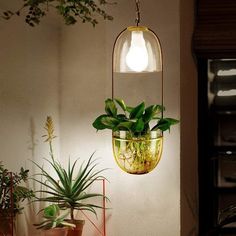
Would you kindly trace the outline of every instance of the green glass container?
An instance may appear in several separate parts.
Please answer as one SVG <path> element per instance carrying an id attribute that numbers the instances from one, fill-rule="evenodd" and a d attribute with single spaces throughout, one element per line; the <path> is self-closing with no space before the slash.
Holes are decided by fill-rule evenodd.
<path id="1" fill-rule="evenodd" d="M 131 133 L 126 131 L 117 131 L 113 132 L 113 136 L 112 140 L 113 146 L 113 151 L 115 159 L 119 167 L 124 171 L 130 174 L 134 174 L 139 175 L 148 173 L 154 169 L 157 165 L 160 160 L 162 152 L 163 146 L 163 137 L 161 131 L 151 131 L 147 134 L 139 136 L 135 136 Z"/>

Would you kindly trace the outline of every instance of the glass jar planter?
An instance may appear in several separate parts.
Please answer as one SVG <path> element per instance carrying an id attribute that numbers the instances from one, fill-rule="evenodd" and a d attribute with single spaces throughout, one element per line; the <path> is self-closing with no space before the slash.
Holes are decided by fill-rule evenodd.
<path id="1" fill-rule="evenodd" d="M 114 157 L 119 167 L 127 173 L 139 175 L 148 173 L 154 169 L 157 165 L 160 160 L 162 152 L 163 146 L 163 137 L 161 131 L 151 131 L 144 135 L 135 136 L 131 133 L 126 131 L 117 131 L 113 132 L 113 136 L 112 140 Z"/>

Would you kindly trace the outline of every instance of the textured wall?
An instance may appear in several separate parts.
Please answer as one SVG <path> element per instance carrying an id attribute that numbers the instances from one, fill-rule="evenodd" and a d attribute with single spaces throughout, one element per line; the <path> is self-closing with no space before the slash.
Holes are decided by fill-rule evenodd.
<path id="1" fill-rule="evenodd" d="M 30 159 L 42 164 L 42 158 L 48 156 L 48 146 L 43 144 L 42 134 L 44 133 L 43 126 L 47 115 L 53 115 L 55 122 L 58 126 L 59 115 L 58 76 L 58 33 L 59 28 L 55 25 L 49 24 L 45 24 L 36 28 L 30 28 L 26 26 L 23 19 L 15 18 L 8 22 L 0 21 L 0 83 L 0 159 L 6 167 L 10 170 L 19 172 L 21 166 L 31 169 L 31 175 L 35 169 L 30 161 Z M 37 212 L 37 207 L 31 211 L 32 207 L 27 206 L 24 214 L 20 215 L 19 224 L 17 236 L 30 235 L 35 235 L 35 233 L 29 233 L 29 229 L 35 221 L 35 216 Z M 0 5 L 1 8 L 8 7 Z"/>
<path id="2" fill-rule="evenodd" d="M 106 174 L 110 182 L 107 186 L 107 192 L 111 200 L 111 210 L 107 211 L 107 236 L 175 236 L 180 235 L 180 134 L 178 125 L 171 129 L 171 133 L 165 133 L 164 151 L 161 162 L 155 170 L 146 176 L 131 176 L 118 169 L 112 156 L 111 141 L 111 133 L 107 131 L 96 133 L 91 125 L 96 116 L 103 112 L 105 98 L 111 97 L 111 50 L 116 35 L 125 27 L 134 23 L 134 0 L 122 0 L 114 7 L 109 8 L 116 19 L 112 22 L 102 22 L 95 29 L 85 24 L 80 24 L 70 27 L 61 26 L 60 31 L 56 24 L 47 24 L 46 20 L 39 28 L 31 29 L 16 20 L 6 23 L 0 22 L 1 39 L 0 60 L 1 64 L 0 73 L 0 110 L 1 114 L 0 121 L 0 139 L 1 159 L 14 169 L 21 165 L 31 166 L 27 159 L 32 158 L 40 162 L 48 153 L 47 148 L 42 143 L 43 125 L 46 115 L 51 114 L 57 126 L 57 135 L 60 135 L 60 152 L 61 160 L 66 164 L 69 156 L 74 159 L 80 156 L 82 160 L 89 157 L 92 152 L 96 150 L 96 156 L 101 157 L 99 161 L 102 167 L 110 167 Z M 147 0 L 142 2 L 142 22 L 158 33 L 162 42 L 164 55 L 164 67 L 166 116 L 179 117 L 180 109 L 180 81 L 179 0 L 166 0 Z M 93 236 L 98 235 L 90 229 L 89 221 L 87 223 L 85 235 Z M 27 235 L 28 229 L 21 223 L 19 236 Z M 32 151 L 32 140 L 37 144 Z M 129 88 L 124 88 L 124 92 L 129 93 Z M 22 216 L 27 218 L 29 225 L 29 216 Z"/>

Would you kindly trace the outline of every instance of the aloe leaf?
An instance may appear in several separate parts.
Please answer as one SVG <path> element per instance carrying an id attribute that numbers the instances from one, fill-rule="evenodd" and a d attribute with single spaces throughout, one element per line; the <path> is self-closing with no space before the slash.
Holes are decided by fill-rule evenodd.
<path id="1" fill-rule="evenodd" d="M 98 194 L 94 193 L 95 194 L 90 193 L 92 194 L 85 194 L 77 198 L 77 200 L 82 200 L 95 197 L 106 197 L 102 194 Z"/>
<path id="2" fill-rule="evenodd" d="M 73 196 L 75 196 L 75 197 L 80 195 L 85 189 L 86 191 L 86 188 L 92 184 L 98 177 L 97 175 L 101 172 L 103 171 L 103 170 L 95 172 L 95 173 L 96 174 L 92 173 L 93 169 L 97 166 L 96 165 L 92 166 L 89 170 L 86 170 L 86 172 L 82 179 L 75 185 L 73 187 Z"/>
<path id="3" fill-rule="evenodd" d="M 54 180 L 53 176 L 52 178 L 50 174 L 46 172 L 43 168 L 33 161 L 32 161 L 41 171 L 42 172 L 41 175 L 42 176 L 46 178 L 47 180 L 48 181 L 53 185 L 56 190 L 57 188 L 57 191 L 63 192 L 63 190 L 56 180 Z M 42 181 L 36 181 L 44 185 L 45 187 L 46 185 L 47 184 L 43 184 Z M 48 187 L 52 188 L 51 186 L 47 185 Z"/>
<path id="4" fill-rule="evenodd" d="M 69 174 L 69 178 L 71 187 L 72 189 L 73 181 L 73 176 L 74 170 L 78 160 L 74 161 L 74 162 L 72 166 L 73 167 L 68 169 Z"/>
<path id="5" fill-rule="evenodd" d="M 130 119 L 139 119 L 143 114 L 145 107 L 145 103 L 143 102 L 137 106 L 135 108 L 134 107 L 130 113 Z"/>
<path id="6" fill-rule="evenodd" d="M 37 182 L 43 186 L 51 190 L 53 194 L 54 193 L 59 195 L 64 194 L 64 191 L 63 190 L 56 187 L 52 185 L 47 184 L 48 180 L 46 183 L 46 181 L 44 182 L 36 179 L 32 179 L 36 182 Z M 39 191 L 35 191 L 35 193 L 40 193 L 40 192 L 42 193 L 47 191 L 45 190 L 37 190 Z"/>
<path id="7" fill-rule="evenodd" d="M 73 189 L 76 189 L 75 193 L 73 190 L 74 197 L 75 196 L 77 196 L 90 186 L 98 177 L 97 175 L 105 170 L 103 170 L 103 169 L 99 171 L 97 171 L 93 174 L 91 174 L 93 170 L 96 166 L 97 165 L 93 165 L 90 169 L 86 171 L 86 175 L 81 180 L 79 183 L 78 187 L 73 186 Z"/>
<path id="8" fill-rule="evenodd" d="M 111 99 L 107 99 L 105 102 L 105 110 L 107 114 L 108 115 L 114 117 L 116 117 L 117 113 L 117 108 L 113 100 Z"/>
<path id="9" fill-rule="evenodd" d="M 64 194 L 56 193 L 58 192 L 53 192 L 49 190 L 37 190 L 39 191 L 35 191 L 35 193 L 40 193 L 49 194 L 49 195 L 54 197 L 55 199 L 56 197 L 59 202 L 61 198 L 62 199 L 63 199 L 65 195 Z M 36 196 L 36 200 L 35 201 L 41 200 L 40 201 L 42 200 L 40 199 L 44 199 L 47 197 L 43 198 L 45 197 L 41 197 L 37 198 Z"/>
<path id="10" fill-rule="evenodd" d="M 85 181 L 85 185 L 84 183 L 82 190 L 81 188 L 81 192 L 85 191 L 88 187 L 94 183 L 94 181 L 98 180 L 99 179 L 104 178 L 103 176 L 99 176 L 99 174 L 105 170 L 107 169 L 103 169 L 99 171 L 98 171 L 91 175 L 87 181 Z"/>
<path id="11" fill-rule="evenodd" d="M 84 168 L 82 165 L 79 173 L 75 179 L 73 183 L 72 190 L 72 192 L 75 196 L 76 192 L 78 195 L 78 192 L 84 187 L 80 186 L 83 184 L 87 177 L 96 165 L 90 168 L 90 166 L 91 166 L 93 162 L 92 163 L 92 158 L 94 154 L 94 152 L 90 157 L 87 163 L 86 164 Z"/>
<path id="12" fill-rule="evenodd" d="M 61 185 L 63 186 L 64 192 L 68 193 L 68 195 L 71 191 L 70 187 L 69 180 L 68 176 L 66 172 L 60 164 L 61 163 L 54 162 L 56 161 L 50 162 L 52 161 L 47 160 L 51 165 L 54 170 L 57 174 L 58 178 L 59 177 Z"/>
<path id="13" fill-rule="evenodd" d="M 89 211 L 92 212 L 97 218 L 97 213 L 96 212 L 94 208 L 93 210 L 93 208 L 88 206 L 84 206 L 80 205 L 79 207 L 75 207 L 76 210 L 85 211 Z"/>

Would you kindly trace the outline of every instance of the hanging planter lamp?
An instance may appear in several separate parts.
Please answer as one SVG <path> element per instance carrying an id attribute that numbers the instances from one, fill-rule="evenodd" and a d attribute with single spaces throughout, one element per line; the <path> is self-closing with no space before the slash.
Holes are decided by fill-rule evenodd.
<path id="1" fill-rule="evenodd" d="M 156 71 L 159 72 L 161 77 L 161 105 L 163 108 L 163 58 L 161 44 L 159 39 L 155 32 L 145 26 L 140 26 L 140 2 L 137 0 L 135 1 L 136 7 L 136 26 L 130 26 L 121 31 L 117 37 L 114 43 L 112 57 L 112 99 L 114 99 L 114 86 L 115 88 L 114 78 L 116 73 L 125 74 L 135 80 L 135 77 L 141 76 L 144 77 L 150 74 L 154 75 Z M 128 131 L 113 131 L 112 136 L 113 153 L 118 166 L 127 173 L 140 175 L 148 173 L 156 167 L 161 157 L 163 146 L 163 132 L 160 130 L 156 130 L 137 136 Z M 161 118 L 163 118 L 163 109 L 161 109 Z"/>

